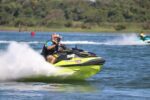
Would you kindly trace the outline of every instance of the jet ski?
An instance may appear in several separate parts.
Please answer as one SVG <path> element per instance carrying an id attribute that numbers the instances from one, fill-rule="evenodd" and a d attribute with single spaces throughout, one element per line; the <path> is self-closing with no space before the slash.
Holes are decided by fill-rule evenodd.
<path id="1" fill-rule="evenodd" d="M 59 56 L 57 57 L 58 60 L 54 66 L 64 68 L 64 72 L 68 70 L 69 71 L 73 73 L 67 77 L 68 79 L 83 80 L 92 76 L 99 72 L 101 69 L 101 68 L 105 61 L 103 58 L 95 56 L 97 55 L 91 52 L 85 51 L 81 49 L 76 48 L 72 48 L 70 51 L 69 49 L 55 55 Z"/>
<path id="2" fill-rule="evenodd" d="M 149 44 L 150 44 L 150 36 L 146 36 L 145 34 L 141 33 L 139 36 L 140 40 L 141 40 L 146 43 Z"/>
<path id="3" fill-rule="evenodd" d="M 57 81 L 74 80 L 84 80 L 91 77 L 99 72 L 100 72 L 101 68 L 105 61 L 102 57 L 99 57 L 95 54 L 94 53 L 82 50 L 83 49 L 74 48 L 68 49 L 68 48 L 64 50 L 53 55 L 58 58 L 57 59 L 56 63 L 53 65 L 59 69 L 57 72 L 50 76 L 38 76 L 27 78 L 22 79 L 21 81 L 53 81 Z"/>

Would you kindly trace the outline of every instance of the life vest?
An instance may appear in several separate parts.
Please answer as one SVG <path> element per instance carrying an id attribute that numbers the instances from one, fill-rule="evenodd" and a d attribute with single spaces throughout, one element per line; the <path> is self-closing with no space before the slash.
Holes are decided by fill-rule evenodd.
<path id="1" fill-rule="evenodd" d="M 56 47 L 50 50 L 48 50 L 46 46 L 47 42 L 49 42 L 48 40 L 44 45 L 42 51 L 42 53 L 41 54 L 46 58 L 47 55 L 52 55 L 58 51 L 58 45 L 54 46 Z M 51 45 L 54 45 L 54 43 L 52 41 L 53 44 Z"/>

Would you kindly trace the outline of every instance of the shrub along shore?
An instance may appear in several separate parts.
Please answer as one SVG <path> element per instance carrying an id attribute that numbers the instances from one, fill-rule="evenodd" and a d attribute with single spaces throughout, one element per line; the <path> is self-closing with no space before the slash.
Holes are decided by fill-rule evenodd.
<path id="1" fill-rule="evenodd" d="M 150 0 L 0 0 L 0 30 L 21 31 L 61 31 L 68 32 L 66 31 L 94 32 L 114 32 L 118 31 L 129 32 L 138 32 L 142 31 L 145 32 L 150 32 L 150 15 L 149 11 L 150 7 Z"/>
<path id="2" fill-rule="evenodd" d="M 38 26 L 34 26 L 30 27 L 26 26 L 19 27 L 9 26 L 0 26 L 0 31 L 14 31 L 23 32 L 27 31 L 31 32 L 29 31 L 48 32 L 127 32 L 125 33 L 135 32 L 139 33 L 141 32 L 150 33 L 150 29 L 144 29 L 141 24 L 134 23 L 130 24 L 126 23 L 127 24 L 113 24 L 105 25 L 105 24 L 100 26 L 96 26 L 88 28 L 82 27 L 68 27 L 70 28 L 66 27 L 48 27 L 42 26 L 44 27 Z"/>

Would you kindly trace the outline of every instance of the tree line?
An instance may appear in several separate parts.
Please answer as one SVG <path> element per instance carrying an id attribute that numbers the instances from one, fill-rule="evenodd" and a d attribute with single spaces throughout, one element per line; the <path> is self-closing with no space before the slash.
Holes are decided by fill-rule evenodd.
<path id="1" fill-rule="evenodd" d="M 101 25 L 105 23 L 143 23 L 143 27 L 148 28 L 150 28 L 150 0 L 97 0 L 93 1 L 89 0 L 0 0 L 0 25 L 7 26 L 13 26 L 17 27 L 20 25 L 30 26 L 28 27 L 36 26 L 57 27 L 73 27 L 90 28 L 93 26 L 97 26 Z"/>

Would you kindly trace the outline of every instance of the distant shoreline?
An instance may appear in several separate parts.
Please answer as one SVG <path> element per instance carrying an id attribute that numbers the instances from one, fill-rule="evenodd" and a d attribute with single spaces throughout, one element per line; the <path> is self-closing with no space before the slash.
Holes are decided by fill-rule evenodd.
<path id="1" fill-rule="evenodd" d="M 90 29 L 74 28 L 63 28 L 65 27 L 61 28 L 56 28 L 40 27 L 23 27 L 20 31 L 18 27 L 4 26 L 0 26 L 0 31 L 12 31 L 16 32 L 14 31 L 19 32 L 19 31 L 22 32 L 29 32 L 33 31 L 38 32 L 96 32 L 94 33 L 103 32 L 107 32 L 105 33 L 110 32 L 114 32 L 119 33 L 123 32 L 128 33 L 135 32 L 139 33 L 141 32 L 150 33 L 150 29 L 146 30 L 144 30 L 138 27 L 133 27 L 127 28 L 123 30 L 118 31 L 116 30 L 112 27 L 94 27 Z"/>

